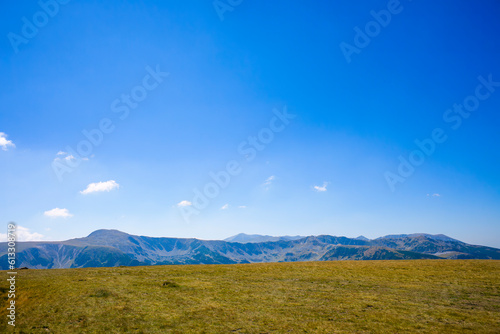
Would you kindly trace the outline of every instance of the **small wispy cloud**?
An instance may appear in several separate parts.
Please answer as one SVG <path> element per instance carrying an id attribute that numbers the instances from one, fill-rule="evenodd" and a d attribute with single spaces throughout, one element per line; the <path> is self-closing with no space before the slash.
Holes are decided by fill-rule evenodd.
<path id="1" fill-rule="evenodd" d="M 112 180 L 109 181 L 93 183 L 89 184 L 85 190 L 79 192 L 85 195 L 88 194 L 96 192 L 102 192 L 106 191 L 108 192 L 114 189 L 118 189 L 119 188 L 119 184 L 116 181 Z"/>
<path id="2" fill-rule="evenodd" d="M 248 207 L 244 205 L 242 205 L 237 207 L 240 209 L 245 209 Z"/>
<path id="3" fill-rule="evenodd" d="M 229 204 L 226 204 L 222 206 L 221 209 L 222 210 L 227 210 L 229 208 Z"/>
<path id="4" fill-rule="evenodd" d="M 273 175 L 268 178 L 266 180 L 263 184 L 265 186 L 270 185 L 275 178 L 275 176 Z"/>
<path id="5" fill-rule="evenodd" d="M 437 193 L 433 193 L 435 194 L 430 195 L 432 194 L 427 194 L 427 197 L 441 197 L 441 195 Z"/>
<path id="6" fill-rule="evenodd" d="M 54 159 L 54 161 L 61 161 L 63 160 L 68 161 L 75 160 L 75 157 L 73 155 L 66 153 L 68 152 L 59 151 Z"/>
<path id="7" fill-rule="evenodd" d="M 178 207 L 181 207 L 192 206 L 192 202 L 185 200 L 182 201 L 177 204 Z"/>
<path id="8" fill-rule="evenodd" d="M 43 240 L 43 235 L 39 233 L 35 232 L 30 232 L 30 229 L 22 226 L 17 225 L 16 228 L 16 237 L 17 241 L 39 241 Z M 7 241 L 7 234 L 0 233 L 0 242 L 4 242 Z"/>
<path id="9" fill-rule="evenodd" d="M 10 140 L 7 140 L 7 134 L 0 132 L 0 146 L 2 150 L 7 151 L 9 147 L 15 148 L 16 147 L 14 143 Z"/>
<path id="10" fill-rule="evenodd" d="M 260 186 L 264 187 L 264 188 L 266 191 L 269 190 L 270 186 L 275 179 L 276 177 L 273 175 L 269 177 L 265 180 L 265 182 Z"/>
<path id="11" fill-rule="evenodd" d="M 68 209 L 62 208 L 64 209 L 57 208 L 53 208 L 55 209 L 49 210 L 44 212 L 44 215 L 51 218 L 68 218 L 73 216 L 73 214 L 69 213 Z"/>
<path id="12" fill-rule="evenodd" d="M 56 158 L 55 156 L 54 161 L 64 161 L 69 162 L 78 160 L 77 159 L 77 158 L 71 154 L 68 153 L 63 151 L 60 151 L 56 153 Z M 81 157 L 80 159 L 84 161 L 88 161 L 90 159 L 87 157 Z M 92 155 L 91 158 L 95 155 Z"/>
<path id="13" fill-rule="evenodd" d="M 315 191 L 320 192 L 326 192 L 327 190 L 328 182 L 324 182 L 322 186 L 315 186 L 313 187 Z"/>

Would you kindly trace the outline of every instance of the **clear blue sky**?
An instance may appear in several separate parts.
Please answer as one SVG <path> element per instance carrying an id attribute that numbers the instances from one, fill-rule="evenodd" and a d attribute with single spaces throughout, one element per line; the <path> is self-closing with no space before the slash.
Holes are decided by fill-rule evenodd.
<path id="1" fill-rule="evenodd" d="M 496 1 L 379 1 L 339 2 L 267 1 L 219 1 L 219 14 L 211 0 L 203 1 L 73 1 L 63 4 L 47 1 L 46 12 L 37 1 L 6 2 L 0 15 L 0 222 L 16 221 L 23 229 L 24 239 L 59 240 L 84 236 L 97 229 L 110 228 L 141 235 L 221 239 L 240 232 L 279 235 L 312 235 L 321 234 L 374 237 L 398 233 L 442 233 L 470 243 L 500 247 L 500 54 L 500 3 Z M 194 189 L 203 190 L 212 180 L 209 173 L 224 171 L 231 160 L 238 172 L 231 175 L 227 187 L 212 190 L 218 193 L 205 208 L 197 207 Z M 415 140 L 430 140 L 436 128 L 440 139 L 428 156 L 419 152 Z M 410 173 L 400 166 L 400 159 L 426 159 Z M 89 149 L 83 131 L 97 129 L 101 126 L 107 133 L 96 135 Z M 285 109 L 296 117 L 283 121 L 275 117 Z M 453 105 L 466 103 L 471 112 L 453 110 Z M 78 145 L 89 154 L 77 156 Z M 250 143 L 258 135 L 267 142 Z M 379 12 L 378 24 L 370 11 Z"/>

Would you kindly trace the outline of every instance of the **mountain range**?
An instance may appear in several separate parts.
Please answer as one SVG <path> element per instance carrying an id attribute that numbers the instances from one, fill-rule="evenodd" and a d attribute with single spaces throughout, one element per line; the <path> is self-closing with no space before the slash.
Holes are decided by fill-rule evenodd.
<path id="1" fill-rule="evenodd" d="M 500 249 L 490 247 L 471 245 L 443 235 L 417 234 L 390 235 L 371 240 L 361 236 L 357 238 L 338 237 L 327 235 L 313 236 L 273 237 L 269 236 L 240 234 L 223 240 L 206 240 L 179 238 L 136 236 L 116 230 L 96 230 L 86 237 L 54 242 L 43 241 L 17 242 L 17 267 L 23 267 L 39 269 L 155 265 L 180 264 L 224 264 L 273 262 L 352 260 L 434 259 L 500 259 Z M 7 242 L 0 243 L 0 269 L 7 270 Z"/>

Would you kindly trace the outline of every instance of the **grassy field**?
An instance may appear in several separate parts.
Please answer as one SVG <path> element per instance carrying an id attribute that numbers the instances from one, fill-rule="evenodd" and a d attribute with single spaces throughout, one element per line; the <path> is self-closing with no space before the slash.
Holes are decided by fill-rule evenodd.
<path id="1" fill-rule="evenodd" d="M 17 279 L 17 314 L 15 332 L 24 333 L 409 333 L 500 333 L 500 261 L 466 260 L 414 260 L 410 261 L 354 261 L 221 265 L 165 266 L 44 270 L 20 270 Z M 12 327 L 7 325 L 7 281 L 3 278 L 0 282 L 1 304 L 0 332 L 12 332 Z M 6 271 L 0 274 L 6 278 Z"/>

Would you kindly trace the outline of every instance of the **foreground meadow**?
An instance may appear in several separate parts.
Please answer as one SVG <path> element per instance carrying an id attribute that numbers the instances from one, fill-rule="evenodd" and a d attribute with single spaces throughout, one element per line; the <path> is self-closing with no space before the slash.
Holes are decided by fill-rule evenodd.
<path id="1" fill-rule="evenodd" d="M 7 325 L 7 279 L 0 280 L 1 306 L 0 332 L 35 333 L 409 333 L 500 333 L 500 261 L 476 260 L 412 260 L 408 261 L 356 261 L 277 263 L 237 265 L 204 265 L 32 270 L 19 270 L 17 280 L 17 316 L 15 329 Z M 6 278 L 7 274 L 4 270 L 1 275 Z"/>

